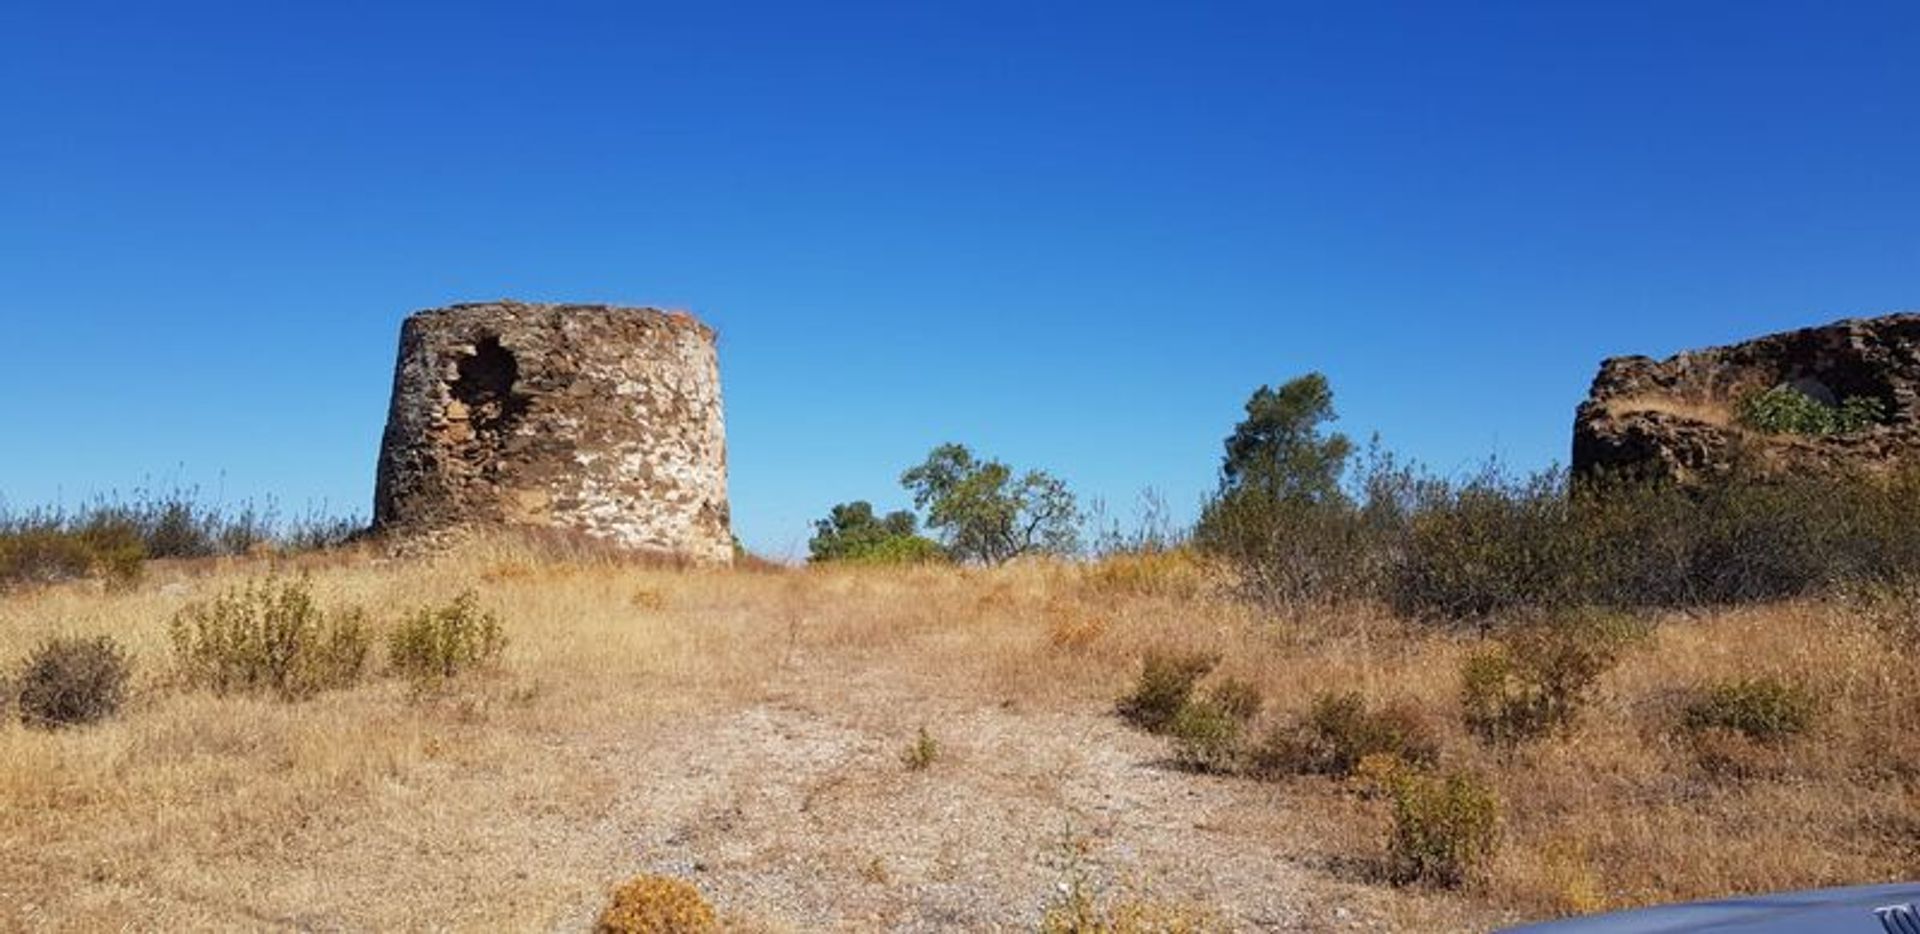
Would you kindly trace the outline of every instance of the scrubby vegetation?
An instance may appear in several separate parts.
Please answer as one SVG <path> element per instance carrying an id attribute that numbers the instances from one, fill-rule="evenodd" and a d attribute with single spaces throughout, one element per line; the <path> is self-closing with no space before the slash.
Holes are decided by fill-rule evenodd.
<path id="1" fill-rule="evenodd" d="M 1423 882 L 1456 887 L 1484 868 L 1493 853 L 1497 837 L 1498 804 L 1492 789 L 1481 779 L 1469 773 L 1428 774 L 1420 772 L 1401 772 L 1391 779 L 1392 823 L 1389 852 L 1391 878 L 1402 883 Z"/>
<path id="2" fill-rule="evenodd" d="M 1210 858 L 1207 879 L 1183 879 L 1243 924 L 1241 895 L 1279 869 L 1335 893 L 1327 903 L 1414 906 L 1368 917 L 1443 929 L 1721 894 L 1902 878 L 1920 864 L 1912 802 L 1920 758 L 1920 687 L 1901 665 L 1920 629 L 1920 475 L 1818 479 L 1754 474 L 1698 487 L 1553 472 L 1436 477 L 1333 434 L 1331 387 L 1310 379 L 1257 392 L 1226 443 L 1219 484 L 1192 532 L 1102 530 L 1075 560 L 1004 560 L 1068 547 L 1071 537 L 1038 530 L 1075 513 L 1061 486 L 1030 484 L 954 445 L 908 474 L 942 542 L 921 538 L 914 517 L 846 503 L 815 528 L 817 568 L 694 571 L 638 566 L 602 553 L 486 542 L 437 563 L 312 562 L 314 577 L 262 574 L 272 559 L 158 564 L 116 586 L 40 586 L 2 601 L 11 721 L 47 726 L 110 714 L 128 684 L 123 646 L 172 666 L 142 666 L 137 709 L 93 730 L 0 729 L 0 787 L 31 803 L 0 818 L 38 874 L 34 897 L 79 914 L 92 909 L 63 894 L 115 853 L 138 879 L 170 879 L 126 844 L 205 824 L 223 833 L 177 840 L 199 860 L 285 852 L 302 861 L 360 829 L 406 822 L 411 836 L 444 835 L 438 851 L 511 853 L 472 877 L 531 897 L 481 906 L 493 927 L 535 927 L 607 864 L 605 827 L 627 820 L 691 862 L 735 828 L 792 843 L 794 852 L 702 877 L 723 884 L 806 865 L 806 886 L 841 885 L 880 906 L 850 923 L 923 916 L 925 890 L 958 872 L 940 852 L 949 831 L 1008 860 L 1006 843 L 1100 790 L 1101 867 L 1056 893 L 1022 888 L 1003 906 L 969 906 L 968 921 L 1086 931 L 1177 929 L 1206 913 L 1156 913 L 1163 900 L 1119 898 L 1092 878 Z M 113 575 L 111 552 L 146 553 L 145 532 L 111 524 L 10 552 L 18 581 Z M 43 642 L 72 629 L 113 632 L 115 643 L 65 644 L 45 683 L 79 687 L 28 696 Z M 951 559 L 896 561 L 890 549 L 912 540 Z M 965 827 L 920 821 L 935 791 Z M 415 872 L 408 891 L 469 891 Z M 500 666 L 511 618 L 539 625 L 514 631 L 513 666 Z M 413 682 L 413 703 L 398 703 L 384 672 Z M 366 924 L 419 917 L 389 903 Z M 570 873 L 519 865 L 570 858 Z M 225 842 L 270 815 L 246 846 Z M 902 750 L 901 724 L 928 723 Z"/>
<path id="3" fill-rule="evenodd" d="M 1769 677 L 1732 679 L 1715 683 L 1702 690 L 1686 709 L 1684 723 L 1689 731 L 1698 732 L 1716 729 L 1730 730 L 1751 739 L 1766 742 L 1777 741 L 1806 732 L 1814 722 L 1816 701 L 1806 689 Z"/>
<path id="4" fill-rule="evenodd" d="M 456 916 L 490 928 L 536 927 L 628 850 L 608 850 L 610 824 L 659 835 L 660 859 L 704 859 L 723 834 L 781 840 L 792 848 L 712 873 L 734 905 L 780 919 L 740 878 L 814 887 L 893 917 L 913 918 L 945 834 L 963 834 L 983 867 L 1031 866 L 1030 833 L 1062 819 L 1061 799 L 1095 790 L 1127 805 L 1101 812 L 1089 855 L 1106 886 L 1167 872 L 1239 927 L 1250 885 L 1327 886 L 1326 900 L 1395 928 L 1378 904 L 1401 904 L 1428 929 L 1488 928 L 1520 918 L 1748 891 L 1895 878 L 1914 867 L 1910 795 L 1920 757 L 1919 686 L 1885 661 L 1911 645 L 1915 603 L 1894 585 L 1780 602 L 1641 613 L 1515 610 L 1466 622 L 1407 617 L 1365 599 L 1280 615 L 1240 598 L 1232 568 L 1201 551 L 1117 555 L 1096 563 L 888 566 L 756 572 L 692 572 L 490 546 L 469 556 L 419 563 L 330 562 L 276 583 L 306 589 L 315 613 L 365 606 L 371 649 L 359 682 L 300 704 L 262 703 L 278 694 L 182 690 L 166 627 L 174 612 L 261 587 L 265 561 L 203 572 L 161 568 L 132 591 L 62 586 L 6 598 L 0 648 L 12 673 L 51 635 L 111 631 L 147 675 L 138 706 L 91 730 L 0 729 L 0 782 L 18 802 L 0 826 L 31 840 L 18 886 L 50 910 L 89 920 L 105 916 L 68 895 L 105 853 L 149 881 L 137 896 L 166 922 L 202 918 L 203 907 L 166 908 L 173 885 L 136 841 L 186 825 L 224 828 L 172 844 L 222 879 L 262 872 L 329 882 L 262 896 L 262 907 L 375 928 Z M 513 661 L 484 679 L 461 674 L 429 703 L 402 703 L 385 681 L 387 637 L 422 606 L 444 611 L 471 585 L 468 620 L 496 613 Z M 1077 918 L 1112 923 L 1134 908 L 1119 888 L 1067 906 L 1028 868 L 970 919 L 1016 926 Z M 1507 660 L 1492 710 L 1563 725 L 1492 742 L 1469 724 L 1464 668 L 1486 650 Z M 396 835 L 459 859 L 379 858 L 379 880 L 351 868 Z M 1116 750 L 1105 712 L 1119 696 L 1128 715 L 1161 731 Z M 906 772 L 921 722 L 940 752 L 928 772 Z M 952 800 L 962 824 L 922 820 L 929 800 Z M 1177 873 L 1198 852 L 1213 853 L 1205 879 Z M 1166 905 L 1167 889 L 1147 888 L 1139 902 Z M 859 873 L 882 858 L 885 884 Z M 473 901 L 475 879 L 501 895 Z"/>
<path id="5" fill-rule="evenodd" d="M 1432 476 L 1332 432 L 1332 391 L 1315 374 L 1256 394 L 1225 444 L 1219 487 L 1193 531 L 1194 554 L 1224 571 L 1220 579 L 1314 664 L 1322 656 L 1374 677 L 1382 668 L 1415 678 L 1414 698 L 1392 701 L 1325 676 L 1284 692 L 1312 691 L 1309 701 L 1269 703 L 1277 715 L 1244 723 L 1208 699 L 1209 673 L 1256 663 L 1195 632 L 1190 650 L 1162 642 L 1149 651 L 1120 711 L 1139 727 L 1166 734 L 1178 765 L 1291 783 L 1329 775 L 1384 819 L 1384 876 L 1398 882 L 1476 889 L 1547 912 L 1583 911 L 1670 896 L 1674 854 L 1659 833 L 1700 833 L 1731 846 L 1732 823 L 1767 782 L 1793 782 L 1812 849 L 1851 849 L 1818 829 L 1822 809 L 1858 807 L 1863 793 L 1888 821 L 1913 773 L 1886 750 L 1920 747 L 1920 736 L 1884 706 L 1914 693 L 1891 677 L 1863 677 L 1860 665 L 1879 652 L 1903 652 L 1916 630 L 1915 574 L 1920 571 L 1920 473 L 1810 477 L 1749 470 L 1695 486 L 1627 476 L 1514 475 L 1494 465 L 1462 479 Z M 1748 427 L 1772 433 L 1823 434 L 1863 430 L 1881 417 L 1869 401 L 1824 407 L 1778 390 L 1749 407 Z M 1770 650 L 1720 641 L 1755 637 L 1804 674 L 1756 676 L 1718 663 L 1709 645 L 1733 648 L 1728 661 Z M 1708 633 L 1676 630 L 1662 620 L 1675 611 L 1722 620 Z M 1835 881 L 1864 881 L 1911 870 L 1907 855 Z M 1359 658 L 1341 656 L 1378 621 L 1392 617 L 1391 638 L 1366 635 Z M 1115 575 L 1103 562 L 1088 577 Z"/>
<path id="6" fill-rule="evenodd" d="M 91 723 L 115 715 L 124 700 L 131 667 L 129 658 L 112 638 L 103 636 L 93 638 L 53 637 L 41 643 L 12 678 L 10 688 L 21 720 L 31 727 L 54 728 Z"/>
<path id="7" fill-rule="evenodd" d="M 1323 606 L 1349 600 L 1377 600 L 1410 617 L 1442 622 L 1490 620 L 1518 612 L 1586 607 L 1677 608 L 1772 600 L 1819 592 L 1847 582 L 1895 581 L 1920 568 L 1920 475 L 1832 477 L 1741 475 L 1700 487 L 1626 476 L 1574 477 L 1559 468 L 1519 476 L 1492 465 L 1462 480 L 1426 475 L 1377 450 L 1353 463 L 1351 443 L 1325 428 L 1335 415 L 1324 379 L 1310 375 L 1273 391 L 1262 387 L 1226 444 L 1221 486 L 1196 526 L 1195 545 L 1233 568 L 1246 595 L 1273 607 Z"/>
<path id="8" fill-rule="evenodd" d="M 1148 653 L 1141 662 L 1141 671 L 1133 691 L 1119 701 L 1118 710 L 1121 716 L 1149 732 L 1163 732 L 1190 702 L 1195 685 L 1219 663 L 1216 656 L 1199 652 L 1172 652 L 1156 650 Z"/>
<path id="9" fill-rule="evenodd" d="M 193 489 L 137 492 L 129 499 L 100 499 L 74 510 L 42 509 L 16 513 L 0 509 L 0 589 L 92 577 L 122 586 L 138 578 L 145 560 L 243 555 L 262 549 L 284 552 L 312 551 L 341 545 L 360 529 L 360 522 L 315 511 L 284 518 L 273 505 L 258 507 L 250 503 L 230 508 L 206 504 Z"/>
<path id="10" fill-rule="evenodd" d="M 1186 699 L 1165 725 L 1165 730 L 1173 740 L 1176 762 L 1195 771 L 1229 772 L 1241 769 L 1245 753 L 1243 736 L 1259 713 L 1263 703 L 1257 688 L 1243 681 L 1229 679 L 1216 684 L 1203 697 Z"/>
<path id="11" fill-rule="evenodd" d="M 506 642 L 499 615 L 480 607 L 476 593 L 469 589 L 444 606 L 422 608 L 407 617 L 393 629 L 388 638 L 390 667 L 421 686 L 438 684 L 471 669 L 488 665 L 496 661 L 504 650 Z"/>
<path id="12" fill-rule="evenodd" d="M 350 605 L 323 610 L 313 596 L 310 581 L 303 577 L 285 578 L 266 576 L 222 592 L 210 601 L 191 604 L 176 614 L 169 628 L 177 670 L 184 683 L 220 694 L 268 692 L 287 700 L 302 699 L 320 691 L 350 686 L 362 676 L 371 640 L 366 612 Z"/>
<path id="13" fill-rule="evenodd" d="M 1466 726 L 1479 737 L 1493 743 L 1512 744 L 1571 729 L 1597 680 L 1616 662 L 1624 635 L 1632 630 L 1579 616 L 1525 626 L 1504 633 L 1469 655 L 1462 669 L 1462 708 Z"/>
<path id="14" fill-rule="evenodd" d="M 1439 749 L 1437 736 L 1427 717 L 1408 703 L 1396 703 L 1373 709 L 1362 694 L 1351 692 L 1317 694 L 1306 717 L 1298 722 L 1276 724 L 1253 755 L 1254 772 L 1267 778 L 1299 773 L 1347 776 L 1360 772 L 1364 764 L 1371 763 L 1375 772 L 1393 772 L 1400 766 L 1426 767 L 1435 763 Z"/>
<path id="15" fill-rule="evenodd" d="M 915 739 L 901 754 L 901 761 L 908 771 L 923 771 L 929 768 L 939 759 L 941 752 L 939 743 L 923 725 L 919 729 Z"/>

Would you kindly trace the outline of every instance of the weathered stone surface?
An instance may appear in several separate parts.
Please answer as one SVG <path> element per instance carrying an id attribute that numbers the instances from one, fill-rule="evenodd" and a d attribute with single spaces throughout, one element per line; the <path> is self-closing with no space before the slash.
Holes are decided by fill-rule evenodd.
<path id="1" fill-rule="evenodd" d="M 501 302 L 457 305 L 414 313 L 402 326 L 391 405 L 379 460 L 374 508 L 374 531 L 401 538 L 465 528 L 512 526 L 573 531 L 626 548 L 706 561 L 732 560 L 723 419 L 714 332 L 690 316 L 651 308 Z"/>
<path id="2" fill-rule="evenodd" d="M 1643 472 L 1688 481 L 1724 475 L 1738 462 L 1773 471 L 1883 470 L 1920 455 L 1920 313 L 1901 313 L 1779 333 L 1732 345 L 1685 352 L 1659 362 L 1640 355 L 1605 360 L 1575 418 L 1572 469 L 1581 475 L 1599 470 Z M 1740 424 L 1736 415 L 1744 399 L 1780 385 L 1789 385 L 1830 406 L 1855 396 L 1879 399 L 1888 415 L 1886 422 L 1860 431 L 1813 437 L 1760 434 Z"/>

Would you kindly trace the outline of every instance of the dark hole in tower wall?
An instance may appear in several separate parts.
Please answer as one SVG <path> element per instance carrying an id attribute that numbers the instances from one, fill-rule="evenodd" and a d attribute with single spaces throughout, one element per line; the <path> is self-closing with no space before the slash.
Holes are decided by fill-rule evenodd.
<path id="1" fill-rule="evenodd" d="M 500 343 L 497 337 L 487 336 L 476 342 L 472 353 L 457 360 L 457 376 L 449 385 L 449 394 L 465 411 L 469 436 L 463 446 L 466 460 L 483 465 L 492 460 L 505 436 L 526 409 L 527 399 L 513 391 L 519 376 L 519 366 L 514 354 Z"/>

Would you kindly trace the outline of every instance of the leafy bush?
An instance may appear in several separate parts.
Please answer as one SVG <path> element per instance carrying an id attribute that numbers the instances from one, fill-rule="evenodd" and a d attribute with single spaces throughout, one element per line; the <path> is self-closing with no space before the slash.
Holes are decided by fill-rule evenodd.
<path id="1" fill-rule="evenodd" d="M 1782 384 L 1749 397 L 1740 404 L 1737 414 L 1739 421 L 1746 426 L 1765 433 L 1816 436 L 1860 431 L 1886 421 L 1886 403 L 1874 396 L 1854 396 L 1846 398 L 1837 406 L 1828 405 L 1791 385 Z"/>
<path id="2" fill-rule="evenodd" d="M 1733 731 L 1756 741 L 1773 742 L 1806 732 L 1812 725 L 1818 708 L 1813 696 L 1803 688 L 1767 676 L 1720 682 L 1706 687 L 1685 709 L 1683 724 L 1687 730 L 1697 733 L 1715 728 Z"/>
<path id="3" fill-rule="evenodd" d="M 917 520 L 912 512 L 901 510 L 877 518 L 870 503 L 862 500 L 833 506 L 827 519 L 815 521 L 815 535 L 809 540 L 810 560 L 816 562 L 840 561 L 873 564 L 920 563 L 944 558 L 944 553 L 938 544 L 917 533 Z"/>
<path id="4" fill-rule="evenodd" d="M 1578 601 L 1585 590 L 1589 541 L 1582 537 L 1570 514 L 1571 504 L 1558 473 L 1515 479 L 1490 466 L 1479 475 L 1461 485 L 1436 484 L 1428 488 L 1406 526 L 1402 546 L 1390 578 L 1390 602 L 1405 615 L 1468 619 L 1483 618 L 1524 606 L 1559 606 Z"/>
<path id="5" fill-rule="evenodd" d="M 1478 871 L 1492 855 L 1497 842 L 1498 800 L 1490 786 L 1477 776 L 1465 772 L 1439 776 L 1407 772 L 1396 777 L 1389 791 L 1392 802 L 1392 821 L 1388 850 L 1390 878 L 1402 884 L 1419 882 L 1449 887 L 1458 886 Z"/>
<path id="6" fill-rule="evenodd" d="M 422 608 L 409 617 L 390 633 L 388 643 L 390 665 L 396 671 L 421 684 L 453 678 L 463 671 L 495 662 L 504 649 L 506 642 L 498 615 L 480 608 L 476 593 L 467 590 L 446 606 Z"/>
<path id="7" fill-rule="evenodd" d="M 1318 606 L 1367 595 L 1378 589 L 1381 570 L 1380 549 L 1358 510 L 1348 503 L 1296 501 L 1275 498 L 1256 488 L 1220 494 L 1206 505 L 1195 533 L 1195 545 L 1235 570 L 1238 589 L 1252 600 L 1272 606 L 1293 609 Z"/>
<path id="8" fill-rule="evenodd" d="M 116 585 L 137 580 L 146 553 L 135 530 L 123 524 L 100 522 L 80 527 L 69 527 L 56 517 L 38 516 L 0 522 L 0 589 L 15 585 L 48 583 L 97 575 Z"/>
<path id="9" fill-rule="evenodd" d="M 304 698 L 323 690 L 350 686 L 362 676 L 371 639 L 363 611 L 352 607 L 323 612 L 313 597 L 310 583 L 305 577 L 286 579 L 270 577 L 253 579 L 216 596 L 212 601 L 185 606 L 169 624 L 177 669 L 186 683 L 222 694 L 270 691 L 286 701 Z"/>
<path id="10" fill-rule="evenodd" d="M 923 536 L 913 535 L 883 539 L 858 549 L 840 559 L 851 563 L 873 565 L 922 564 L 947 560 L 947 553 L 939 544 Z"/>
<path id="11" fill-rule="evenodd" d="M 1370 711 L 1359 693 L 1319 694 L 1303 722 L 1275 727 L 1254 755 L 1254 770 L 1262 775 L 1305 774 L 1352 775 L 1365 760 L 1384 756 L 1408 765 L 1429 765 L 1438 759 L 1439 741 L 1429 721 L 1416 709 L 1401 704 Z"/>
<path id="12" fill-rule="evenodd" d="M 10 685 L 23 722 L 28 725 L 49 728 L 90 723 L 114 715 L 123 701 L 131 665 L 126 655 L 111 638 L 104 636 L 90 639 L 66 637 L 51 638 L 37 646 Z"/>
<path id="13" fill-rule="evenodd" d="M 1489 742 L 1509 745 L 1571 728 L 1593 685 L 1618 659 L 1618 641 L 1610 633 L 1574 621 L 1555 625 L 1538 625 L 1521 629 L 1470 655 L 1462 666 L 1462 703 L 1468 728 Z"/>
<path id="14" fill-rule="evenodd" d="M 1185 769 L 1206 772 L 1229 772 L 1234 770 L 1238 761 L 1243 724 L 1224 709 L 1206 700 L 1194 700 L 1182 707 L 1164 730 L 1172 738 L 1175 762 Z"/>
<path id="15" fill-rule="evenodd" d="M 1143 659 L 1141 672 L 1132 691 L 1119 701 L 1118 712 L 1123 718 L 1150 732 L 1164 732 L 1178 714 L 1189 702 L 1196 683 L 1218 664 L 1218 657 L 1208 653 L 1157 651 L 1149 651 Z"/>
<path id="16" fill-rule="evenodd" d="M 1184 768 L 1207 772 L 1231 772 L 1238 769 L 1242 756 L 1242 737 L 1248 725 L 1258 714 L 1262 701 L 1257 689 L 1247 682 L 1229 679 L 1212 689 L 1205 698 L 1188 700 L 1174 715 L 1165 730 L 1173 740 L 1176 761 Z"/>
<path id="17" fill-rule="evenodd" d="M 603 910 L 594 927 L 596 934 L 703 934 L 720 930 L 715 912 L 694 886 L 682 880 L 656 875 L 641 875 L 623 884 L 613 892 L 610 904 Z"/>

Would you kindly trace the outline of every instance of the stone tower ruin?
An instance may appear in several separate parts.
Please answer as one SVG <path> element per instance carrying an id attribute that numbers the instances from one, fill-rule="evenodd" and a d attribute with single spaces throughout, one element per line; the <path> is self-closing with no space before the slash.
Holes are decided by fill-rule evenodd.
<path id="1" fill-rule="evenodd" d="M 687 314 L 646 308 L 501 301 L 418 311 L 402 325 L 390 410 L 378 462 L 373 520 L 374 531 L 402 538 L 463 528 L 514 527 L 572 531 L 628 549 L 708 562 L 728 562 L 732 556 L 723 422 L 714 331 Z"/>
<path id="2" fill-rule="evenodd" d="M 1622 472 L 1696 482 L 1730 474 L 1737 466 L 1786 473 L 1878 472 L 1920 462 L 1920 312 L 1855 319 L 1759 337 L 1739 343 L 1684 352 L 1662 361 L 1634 355 L 1604 360 L 1575 418 L 1571 464 L 1574 473 Z M 1773 387 L 1789 387 L 1820 404 L 1834 408 L 1852 397 L 1873 401 L 1884 415 L 1882 420 L 1839 433 L 1816 436 L 1767 435 L 1741 424 L 1741 402 Z"/>

